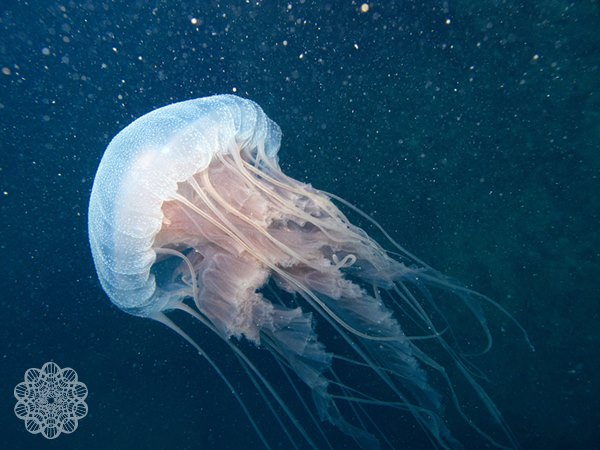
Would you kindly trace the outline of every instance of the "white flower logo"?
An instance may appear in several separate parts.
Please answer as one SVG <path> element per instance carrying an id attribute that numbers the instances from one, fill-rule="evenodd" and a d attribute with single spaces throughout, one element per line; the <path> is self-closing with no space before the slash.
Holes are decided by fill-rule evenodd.
<path id="1" fill-rule="evenodd" d="M 78 421 L 87 415 L 88 408 L 85 402 L 88 392 L 86 385 L 78 380 L 78 374 L 71 368 L 61 369 L 55 362 L 47 362 L 41 369 L 31 368 L 26 371 L 24 377 L 24 382 L 19 383 L 14 390 L 14 395 L 17 400 L 14 410 L 17 417 L 25 421 L 25 427 L 30 433 L 35 434 L 41 433 L 46 439 L 55 439 L 62 433 L 71 433 L 77 429 Z"/>

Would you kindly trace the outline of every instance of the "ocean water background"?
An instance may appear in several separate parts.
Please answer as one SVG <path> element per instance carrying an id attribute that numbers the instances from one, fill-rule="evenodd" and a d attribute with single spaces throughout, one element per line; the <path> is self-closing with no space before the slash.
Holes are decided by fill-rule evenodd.
<path id="1" fill-rule="evenodd" d="M 255 100 L 284 131 L 280 160 L 287 174 L 344 197 L 376 218 L 400 243 L 429 264 L 497 300 L 526 328 L 537 351 L 531 353 L 518 330 L 498 311 L 488 310 L 495 348 L 478 363 L 492 382 L 485 385 L 524 448 L 583 449 L 600 447 L 600 333 L 599 329 L 600 277 L 600 6 L 598 1 L 379 1 L 362 13 L 360 1 L 222 1 L 178 2 L 158 1 L 4 2 L 0 7 L 0 320 L 0 440 L 2 448 L 256 448 L 259 442 L 237 404 L 213 371 L 177 336 L 159 324 L 125 315 L 111 305 L 97 281 L 87 242 L 86 210 L 95 170 L 108 141 L 128 123 L 148 111 L 173 102 L 219 93 L 234 93 Z M 28 433 L 13 412 L 13 389 L 27 369 L 51 360 L 74 368 L 89 388 L 89 413 L 75 433 L 50 442 Z M 239 388 L 246 386 L 233 361 L 223 360 Z M 423 442 L 408 439 L 401 448 L 422 448 Z M 474 448 L 468 433 L 462 436 L 466 448 Z"/>

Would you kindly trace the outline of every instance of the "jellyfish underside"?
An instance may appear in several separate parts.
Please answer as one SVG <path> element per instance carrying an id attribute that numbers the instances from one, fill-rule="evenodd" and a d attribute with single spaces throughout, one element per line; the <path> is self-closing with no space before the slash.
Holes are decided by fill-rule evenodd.
<path id="1" fill-rule="evenodd" d="M 178 185 L 177 194 L 162 204 L 163 224 L 154 241 L 156 280 L 169 298 L 164 309 L 152 316 L 184 336 L 213 366 L 228 385 L 232 387 L 209 353 L 167 316 L 168 310 L 181 310 L 194 317 L 222 338 L 240 361 L 246 373 L 295 447 L 298 433 L 309 447 L 334 447 L 321 424 L 327 421 L 355 440 L 361 448 L 395 447 L 368 412 L 372 408 L 398 410 L 411 414 L 435 447 L 460 448 L 444 422 L 440 396 L 430 384 L 430 372 L 445 381 L 455 409 L 487 441 L 502 448 L 500 440 L 475 424 L 462 409 L 444 366 L 422 349 L 424 345 L 437 344 L 492 418 L 508 446 L 517 447 L 516 441 L 496 407 L 477 382 L 477 371 L 458 348 L 451 325 L 445 321 L 428 290 L 437 289 L 448 292 L 479 322 L 486 338 L 492 343 L 478 303 L 489 300 L 444 277 L 403 250 L 375 222 L 343 200 L 286 176 L 259 148 L 250 150 L 240 146 L 239 151 L 215 156 L 209 166 Z M 273 381 L 266 378 L 238 344 L 244 339 L 270 351 L 290 383 L 303 382 L 312 391 L 312 405 L 299 398 L 318 434 L 315 438 L 280 395 Z M 396 253 L 387 252 L 361 229 L 353 225 L 332 201 L 333 198 L 380 229 L 389 240 Z M 316 322 L 323 320 L 342 339 L 335 345 L 345 349 L 341 352 L 328 348 L 317 333 Z M 234 392 L 266 448 L 269 442 L 244 401 Z M 400 316 L 410 323 L 411 335 L 406 335 L 398 320 Z M 353 382 L 358 375 L 378 381 L 359 385 Z M 181 260 L 173 267 L 166 262 Z M 159 274 L 161 266 L 170 268 Z"/>

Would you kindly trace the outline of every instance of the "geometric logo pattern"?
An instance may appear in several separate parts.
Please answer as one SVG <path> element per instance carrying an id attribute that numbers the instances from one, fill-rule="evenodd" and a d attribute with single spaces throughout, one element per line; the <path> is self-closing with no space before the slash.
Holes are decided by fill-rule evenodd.
<path id="1" fill-rule="evenodd" d="M 13 391 L 17 402 L 13 410 L 18 418 L 24 420 L 26 430 L 33 434 L 41 434 L 48 439 L 55 439 L 62 433 L 72 433 L 77 429 L 79 420 L 87 416 L 88 408 L 85 402 L 88 392 L 86 385 L 78 380 L 78 374 L 71 368 L 61 369 L 55 362 L 47 362 L 41 369 L 31 368 L 25 372 L 24 381 L 18 384 Z"/>

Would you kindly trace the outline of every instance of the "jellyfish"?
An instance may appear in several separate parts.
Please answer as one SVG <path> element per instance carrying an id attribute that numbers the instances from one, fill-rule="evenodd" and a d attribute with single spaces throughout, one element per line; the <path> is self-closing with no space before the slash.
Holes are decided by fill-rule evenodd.
<path id="1" fill-rule="evenodd" d="M 89 240 L 99 281 L 113 304 L 128 314 L 161 322 L 183 337 L 208 361 L 234 395 L 265 448 L 274 446 L 253 409 L 234 387 L 213 353 L 176 322 L 175 312 L 186 314 L 219 337 L 238 362 L 258 397 L 293 448 L 336 448 L 330 431 L 337 429 L 360 448 L 393 448 L 401 445 L 380 419 L 397 415 L 407 420 L 436 448 L 461 448 L 461 444 L 448 425 L 448 410 L 493 446 L 516 447 L 518 442 L 481 383 L 482 374 L 473 363 L 456 326 L 469 318 L 481 329 L 481 353 L 490 349 L 491 337 L 482 306 L 493 301 L 438 272 L 405 250 L 373 218 L 343 199 L 285 175 L 277 163 L 282 131 L 253 101 L 230 95 L 219 95 L 172 104 L 155 110 L 132 122 L 110 142 L 97 169 L 89 205 Z M 458 385 L 485 412 L 494 429 L 488 430 L 462 405 Z M 381 235 L 388 250 L 348 219 L 349 213 Z M 266 372 L 248 349 L 268 352 L 274 368 Z"/>

